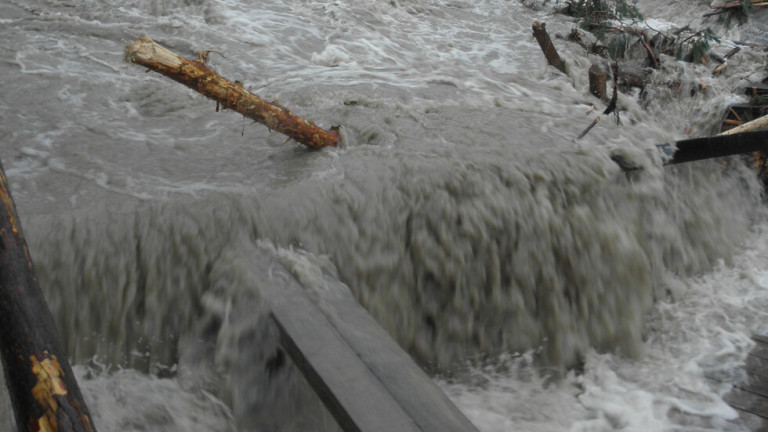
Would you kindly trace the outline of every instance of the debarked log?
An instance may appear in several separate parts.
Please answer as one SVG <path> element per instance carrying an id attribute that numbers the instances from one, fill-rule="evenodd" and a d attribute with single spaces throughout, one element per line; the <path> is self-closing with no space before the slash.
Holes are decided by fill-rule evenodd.
<path id="1" fill-rule="evenodd" d="M 4 171 L 0 162 L 0 348 L 7 386 L 10 394 L 18 430 L 22 431 L 63 432 L 94 432 L 95 428 L 66 356 L 57 337 L 53 319 L 44 299 L 36 276 Z"/>
<path id="2" fill-rule="evenodd" d="M 294 114 L 288 109 L 275 103 L 268 102 L 245 89 L 242 84 L 225 79 L 206 65 L 205 60 L 209 51 L 203 51 L 198 60 L 188 60 L 164 48 L 148 38 L 142 37 L 127 46 L 125 52 L 126 61 L 143 66 L 160 73 L 197 91 L 207 97 L 215 100 L 226 109 L 231 109 L 295 140 L 300 143 L 316 149 L 331 146 L 337 146 L 340 136 L 336 127 L 327 131 L 310 122 Z"/>

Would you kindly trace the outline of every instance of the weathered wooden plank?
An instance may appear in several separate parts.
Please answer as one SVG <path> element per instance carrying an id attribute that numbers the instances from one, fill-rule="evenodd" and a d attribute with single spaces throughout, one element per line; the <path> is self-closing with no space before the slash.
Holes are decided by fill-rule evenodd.
<path id="1" fill-rule="evenodd" d="M 740 389 L 763 397 L 768 398 L 768 379 L 760 375 L 754 374 L 748 372 L 745 381 L 735 386 Z"/>
<path id="2" fill-rule="evenodd" d="M 335 279 L 326 277 L 326 287 L 332 287 L 331 291 L 340 294 L 331 298 L 325 296 L 319 304 L 328 318 L 363 361 L 423 431 L 477 431 L 476 427 L 455 406 L 440 388 L 436 386 L 432 380 L 368 313 L 354 298 L 347 288 Z"/>
<path id="3" fill-rule="evenodd" d="M 272 315 L 280 330 L 283 346 L 328 408 L 345 431 L 422 431 L 429 432 L 478 431 L 434 383 L 370 316 L 354 299 L 346 287 L 329 279 L 326 281 L 332 289 L 325 288 L 326 295 L 317 301 L 313 300 L 289 272 L 276 260 L 260 273 L 269 275 L 269 281 L 262 286 L 260 292 L 272 311 Z"/>
<path id="4" fill-rule="evenodd" d="M 260 292 L 271 309 L 273 317 L 280 331 L 282 345 L 344 431 L 419 431 L 419 429 L 377 379 L 361 361 L 339 333 L 303 291 L 301 287 L 285 269 L 276 263 L 269 269 L 270 281 L 260 286 Z"/>
<path id="5" fill-rule="evenodd" d="M 764 344 L 758 343 L 753 349 L 750 353 L 749 355 L 755 357 L 762 359 L 768 360 L 768 347 Z"/>
<path id="6" fill-rule="evenodd" d="M 723 398 L 728 404 L 737 409 L 756 415 L 765 419 L 768 419 L 768 399 L 753 393 L 747 392 L 737 388 L 735 388 Z"/>
<path id="7" fill-rule="evenodd" d="M 768 430 L 768 419 L 759 416 L 748 412 L 737 409 L 739 415 L 738 419 L 732 422 L 743 430 L 754 431 L 764 431 Z"/>
<path id="8" fill-rule="evenodd" d="M 750 373 L 764 377 L 768 379 L 768 359 L 764 359 L 750 355 L 749 354 L 745 360 L 745 370 Z"/>

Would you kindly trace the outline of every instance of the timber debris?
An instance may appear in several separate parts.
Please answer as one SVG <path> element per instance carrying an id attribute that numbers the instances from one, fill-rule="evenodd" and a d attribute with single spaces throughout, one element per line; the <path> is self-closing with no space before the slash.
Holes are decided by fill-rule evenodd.
<path id="1" fill-rule="evenodd" d="M 204 63 L 210 50 L 203 51 L 197 60 L 188 60 L 168 50 L 145 36 L 127 46 L 125 52 L 125 60 L 160 73 L 192 89 L 217 102 L 217 111 L 220 104 L 225 109 L 231 109 L 295 140 L 311 148 L 336 147 L 339 143 L 340 137 L 337 126 L 327 131 L 308 121 L 292 113 L 289 109 L 272 102 L 268 102 L 247 90 L 240 82 L 227 80 L 211 69 Z"/>
<path id="2" fill-rule="evenodd" d="M 546 29 L 546 24 L 535 21 L 532 26 L 533 34 L 542 50 L 547 60 L 548 64 L 556 68 L 567 75 L 565 63 L 560 57 L 552 42 L 550 37 Z"/>
<path id="3" fill-rule="evenodd" d="M 94 432 L 95 428 L 64 351 L 58 338 L 52 316 L 43 297 L 33 266 L 4 171 L 0 162 L 0 348 L 7 386 L 10 394 L 18 430 L 33 432 Z"/>

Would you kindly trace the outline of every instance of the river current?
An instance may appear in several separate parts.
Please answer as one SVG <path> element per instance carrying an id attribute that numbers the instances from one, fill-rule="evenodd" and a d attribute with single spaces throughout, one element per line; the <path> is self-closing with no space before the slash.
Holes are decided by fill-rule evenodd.
<path id="1" fill-rule="evenodd" d="M 739 415 L 722 398 L 741 377 L 752 333 L 768 332 L 768 215 L 756 173 L 738 158 L 661 167 L 654 144 L 714 133 L 727 105 L 745 101 L 737 87 L 765 78 L 766 52 L 744 47 L 721 76 L 712 76 L 713 65 L 692 65 L 667 58 L 644 95 L 637 91 L 619 94 L 621 125 L 608 115 L 582 140 L 574 139 L 606 105 L 588 94 L 587 70 L 592 63 L 608 65 L 562 37 L 553 39 L 570 70 L 566 76 L 547 65 L 530 29 L 534 20 L 546 21 L 551 35 L 568 35 L 573 19 L 552 12 L 556 2 L 504 0 L 263 0 L 8 0 L 0 5 L 0 152 L 40 281 L 99 431 L 253 431 L 336 430 L 337 426 L 291 364 L 274 369 L 277 338 L 258 295 L 264 262 L 277 260 L 315 295 L 322 296 L 325 278 L 340 280 L 482 431 L 602 431 L 739 430 L 732 421 Z M 186 57 L 210 48 L 209 65 L 223 75 L 323 126 L 342 125 L 344 146 L 313 152 L 233 112 L 216 112 L 215 103 L 178 84 L 122 60 L 125 45 L 143 35 Z M 730 40 L 767 44 L 766 13 L 741 28 L 703 19 L 709 2 L 640 0 L 637 7 L 656 25 L 712 27 L 724 37 L 712 47 L 722 54 L 731 49 Z M 645 168 L 626 175 L 608 156 L 617 151 Z M 11 405 L 0 396 L 0 428 L 12 428 Z M 683 83 L 679 94 L 669 90 L 668 81 Z"/>

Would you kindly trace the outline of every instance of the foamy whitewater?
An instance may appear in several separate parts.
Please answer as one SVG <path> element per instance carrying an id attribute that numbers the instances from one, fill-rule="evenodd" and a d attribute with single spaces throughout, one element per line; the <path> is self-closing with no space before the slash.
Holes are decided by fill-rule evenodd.
<path id="1" fill-rule="evenodd" d="M 721 76 L 712 76 L 713 65 L 690 65 L 667 57 L 646 91 L 620 94 L 621 125 L 608 115 L 581 141 L 574 140 L 605 105 L 588 94 L 587 68 L 608 63 L 560 37 L 553 40 L 570 67 L 567 76 L 548 67 L 530 29 L 534 20 L 545 21 L 552 36 L 566 36 L 574 26 L 572 19 L 552 12 L 556 2 L 501 0 L 335 0 L 241 0 L 11 0 L 0 5 L 0 152 L 40 281 L 99 431 L 338 431 L 338 426 L 292 364 L 286 362 L 259 292 L 272 269 L 292 274 L 316 300 L 344 285 L 482 431 L 722 431 L 749 428 L 722 399 L 741 379 L 753 333 L 768 333 L 768 216 L 757 174 L 738 158 L 662 168 L 654 144 L 714 133 L 727 105 L 746 101 L 738 87 L 764 78 L 767 53 L 744 47 Z M 123 61 L 124 45 L 144 35 L 186 57 L 209 48 L 211 68 L 324 127 L 343 125 L 344 146 L 313 152 L 232 112 L 215 113 L 215 103 L 170 80 Z M 703 18 L 709 2 L 644 0 L 637 3 L 651 26 L 712 27 L 724 37 L 712 48 L 723 55 L 735 40 L 768 44 L 765 12 L 742 28 Z M 616 151 L 645 168 L 627 175 L 609 158 Z M 12 409 L 5 393 L 0 398 L 0 430 L 13 428 Z M 668 81 L 683 83 L 678 95 L 668 89 Z"/>

